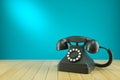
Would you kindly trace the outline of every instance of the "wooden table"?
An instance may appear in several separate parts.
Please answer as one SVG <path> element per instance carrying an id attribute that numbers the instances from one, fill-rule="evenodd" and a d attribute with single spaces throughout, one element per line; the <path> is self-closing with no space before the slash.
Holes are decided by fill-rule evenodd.
<path id="1" fill-rule="evenodd" d="M 114 60 L 112 64 L 108 67 L 104 68 L 100 68 L 96 67 L 90 74 L 85 74 L 75 73 L 65 72 L 57 71 L 57 65 L 59 61 L 57 60 L 0 60 L 0 80 L 120 80 L 120 60 Z M 102 62 L 104 61 L 100 61 L 98 62 Z"/>

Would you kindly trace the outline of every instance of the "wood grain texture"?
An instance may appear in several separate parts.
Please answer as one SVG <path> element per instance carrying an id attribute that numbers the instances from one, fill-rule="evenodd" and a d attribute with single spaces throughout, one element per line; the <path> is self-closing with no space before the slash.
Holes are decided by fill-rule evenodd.
<path id="1" fill-rule="evenodd" d="M 114 60 L 112 64 L 108 67 L 104 68 L 100 68 L 96 67 L 90 74 L 85 74 L 75 73 L 67 72 L 57 71 L 57 65 L 59 61 L 55 60 L 0 60 L 0 80 L 120 80 L 120 60 Z M 106 61 L 98 61 L 97 62 L 103 63 Z"/>

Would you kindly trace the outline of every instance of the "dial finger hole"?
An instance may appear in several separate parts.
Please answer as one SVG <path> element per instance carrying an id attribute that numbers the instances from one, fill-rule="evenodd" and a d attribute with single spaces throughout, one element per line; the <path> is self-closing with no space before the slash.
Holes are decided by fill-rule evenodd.
<path id="1" fill-rule="evenodd" d="M 80 50 L 76 51 L 79 52 L 80 52 Z"/>
<path id="2" fill-rule="evenodd" d="M 69 57 L 69 55 L 66 56 Z"/>
<path id="3" fill-rule="evenodd" d="M 74 63 L 76 60 L 77 59 L 73 59 Z"/>
<path id="4" fill-rule="evenodd" d="M 78 58 L 82 57 L 80 56 L 79 54 Z"/>
<path id="5" fill-rule="evenodd" d="M 70 61 L 73 61 L 71 58 Z"/>
<path id="6" fill-rule="evenodd" d="M 81 55 L 80 51 L 79 54 L 80 55 Z"/>
<path id="7" fill-rule="evenodd" d="M 75 49 L 75 51 L 78 51 L 78 49 Z"/>
<path id="8" fill-rule="evenodd" d="M 70 52 L 67 53 L 70 54 Z"/>
<path id="9" fill-rule="evenodd" d="M 79 60 L 79 58 L 76 58 L 76 60 Z"/>
<path id="10" fill-rule="evenodd" d="M 74 51 L 76 49 L 73 48 L 72 50 Z"/>
<path id="11" fill-rule="evenodd" d="M 68 57 L 68 60 L 70 60 L 70 57 Z"/>
<path id="12" fill-rule="evenodd" d="M 68 51 L 71 52 L 72 52 L 72 50 Z"/>

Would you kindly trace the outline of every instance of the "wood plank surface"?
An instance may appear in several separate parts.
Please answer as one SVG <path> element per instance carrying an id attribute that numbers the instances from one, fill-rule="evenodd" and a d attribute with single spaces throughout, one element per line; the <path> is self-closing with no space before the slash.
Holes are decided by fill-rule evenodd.
<path id="1" fill-rule="evenodd" d="M 96 67 L 90 74 L 85 74 L 75 73 L 67 72 L 57 71 L 57 64 L 60 62 L 57 60 L 0 60 L 0 80 L 120 80 L 120 60 L 114 60 L 112 64 L 108 67 L 104 68 L 100 68 Z M 96 61 L 99 62 L 105 62 L 103 61 Z"/>

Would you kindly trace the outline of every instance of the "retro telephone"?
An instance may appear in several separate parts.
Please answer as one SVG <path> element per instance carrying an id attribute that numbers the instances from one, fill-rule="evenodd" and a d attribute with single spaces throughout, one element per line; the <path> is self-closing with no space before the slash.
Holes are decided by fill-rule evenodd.
<path id="1" fill-rule="evenodd" d="M 89 73 L 93 70 L 95 66 L 100 67 L 105 67 L 109 66 L 112 62 L 112 53 L 110 49 L 105 48 L 101 46 L 99 46 L 98 42 L 96 40 L 88 38 L 81 36 L 72 36 L 65 38 L 58 41 L 57 46 L 57 50 L 60 50 L 69 49 L 65 57 L 59 62 L 58 66 L 58 70 L 61 71 L 73 72 L 78 73 L 85 73 L 85 74 Z M 86 52 L 88 51 L 89 52 L 93 54 L 98 52 L 100 48 L 104 49 L 108 52 L 109 58 L 109 60 L 105 63 L 103 64 L 95 63 L 92 58 L 89 57 Z M 75 42 L 76 44 L 77 45 L 72 45 L 71 42 Z M 82 42 L 85 44 L 82 45 L 78 45 Z"/>

